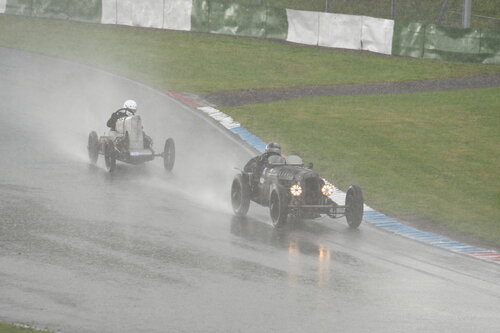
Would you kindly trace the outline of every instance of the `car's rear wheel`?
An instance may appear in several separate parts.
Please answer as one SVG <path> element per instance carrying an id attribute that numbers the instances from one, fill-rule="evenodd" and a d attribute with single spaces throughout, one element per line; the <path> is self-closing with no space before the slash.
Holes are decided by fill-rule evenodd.
<path id="1" fill-rule="evenodd" d="M 286 196 L 283 190 L 279 189 L 272 190 L 269 203 L 270 214 L 272 221 L 274 227 L 279 227 L 285 224 L 287 220 L 288 214 L 288 205 Z"/>
<path id="2" fill-rule="evenodd" d="M 97 134 L 95 131 L 91 131 L 89 135 L 88 140 L 88 151 L 89 159 L 91 164 L 95 165 L 98 159 L 99 147 L 99 143 Z"/>
<path id="3" fill-rule="evenodd" d="M 231 189 L 231 201 L 233 210 L 236 215 L 241 217 L 246 215 L 248 211 L 250 203 L 250 191 L 248 183 L 241 174 L 237 174 L 234 178 Z"/>
<path id="4" fill-rule="evenodd" d="M 107 171 L 111 173 L 115 171 L 116 167 L 116 161 L 115 148 L 114 143 L 110 140 L 106 140 L 104 144 L 104 158 Z"/>
<path id="5" fill-rule="evenodd" d="M 173 139 L 172 138 L 168 138 L 165 142 L 163 154 L 164 166 L 165 170 L 169 171 L 169 173 L 173 169 L 175 161 L 175 143 Z"/>
<path id="6" fill-rule="evenodd" d="M 346 208 L 346 212 L 345 214 L 348 225 L 352 228 L 357 228 L 361 224 L 363 216 L 363 209 L 364 203 L 362 191 L 360 187 L 356 185 L 352 185 L 348 190 L 346 194 L 346 200 L 345 204 Z"/>

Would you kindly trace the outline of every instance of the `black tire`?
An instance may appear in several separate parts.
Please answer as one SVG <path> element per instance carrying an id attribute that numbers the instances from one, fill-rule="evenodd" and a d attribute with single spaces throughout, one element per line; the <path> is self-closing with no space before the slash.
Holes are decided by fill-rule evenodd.
<path id="1" fill-rule="evenodd" d="M 114 143 L 110 140 L 106 140 L 104 144 L 103 151 L 104 149 L 104 157 L 106 168 L 108 172 L 112 173 L 115 171 L 116 167 L 116 161 L 115 148 Z"/>
<path id="2" fill-rule="evenodd" d="M 285 191 L 279 188 L 275 189 L 271 192 L 269 203 L 269 207 L 272 223 L 274 227 L 279 227 L 285 224 L 287 220 L 288 214 L 288 204 Z"/>
<path id="3" fill-rule="evenodd" d="M 352 185 L 348 190 L 346 194 L 346 200 L 345 204 L 346 208 L 345 210 L 345 214 L 348 225 L 352 228 L 357 228 L 361 224 L 363 217 L 363 211 L 364 203 L 362 191 L 360 187 L 356 185 Z"/>
<path id="4" fill-rule="evenodd" d="M 164 167 L 165 169 L 166 170 L 170 172 L 173 168 L 175 163 L 175 143 L 173 139 L 172 138 L 168 138 L 165 142 L 163 154 Z"/>
<path id="5" fill-rule="evenodd" d="M 247 181 L 245 181 L 244 176 L 240 174 L 237 174 L 234 179 L 231 188 L 231 201 L 233 210 L 236 215 L 241 217 L 246 216 L 249 209 L 250 201 L 250 191 L 249 186 Z"/>
<path id="6" fill-rule="evenodd" d="M 91 164 L 95 165 L 98 159 L 99 147 L 99 142 L 97 134 L 95 131 L 91 131 L 89 135 L 88 140 L 88 151 L 89 159 Z"/>

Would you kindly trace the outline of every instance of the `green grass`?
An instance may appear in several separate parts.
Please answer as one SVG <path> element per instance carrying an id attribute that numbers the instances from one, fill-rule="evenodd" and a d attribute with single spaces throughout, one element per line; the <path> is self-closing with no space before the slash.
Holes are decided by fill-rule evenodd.
<path id="1" fill-rule="evenodd" d="M 27 333 L 40 332 L 44 332 L 48 333 L 52 331 L 41 330 L 39 330 L 28 328 L 24 328 L 8 324 L 2 323 L 0 323 L 0 333 Z"/>
<path id="2" fill-rule="evenodd" d="M 282 143 L 285 153 L 297 153 L 315 164 L 315 170 L 345 190 L 349 184 L 357 184 L 364 188 L 365 198 L 369 205 L 389 215 L 421 219 L 431 223 L 439 222 L 459 233 L 473 235 L 500 247 L 500 88 L 393 95 L 313 98 L 233 108 L 221 109 L 244 124 L 251 131 L 266 141 L 276 141 Z"/>
<path id="3" fill-rule="evenodd" d="M 0 45 L 53 55 L 102 68 L 142 81 L 158 88 L 203 93 L 225 90 L 279 88 L 294 86 L 399 81 L 465 76 L 500 72 L 500 66 L 483 65 L 479 64 L 433 61 L 318 48 L 245 38 L 240 38 L 203 34 L 141 29 L 135 28 L 81 23 L 0 15 Z"/>

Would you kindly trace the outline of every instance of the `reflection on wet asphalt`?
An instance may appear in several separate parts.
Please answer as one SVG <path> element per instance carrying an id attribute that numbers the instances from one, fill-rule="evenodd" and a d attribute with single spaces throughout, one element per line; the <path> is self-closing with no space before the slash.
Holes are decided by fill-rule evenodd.
<path id="1" fill-rule="evenodd" d="M 31 54 L 0 48 L 0 98 L 5 104 L 0 109 L 1 156 L 0 165 L 0 320 L 32 323 L 37 326 L 65 332 L 265 332 L 269 331 L 284 332 L 423 332 L 496 332 L 500 324 L 500 269 L 494 265 L 426 246 L 385 233 L 365 224 L 358 230 L 350 230 L 343 220 L 322 219 L 294 222 L 276 230 L 270 225 L 268 209 L 252 204 L 247 218 L 234 217 L 229 202 L 229 189 L 236 167 L 241 167 L 252 154 L 251 150 L 212 122 L 184 107 L 161 93 L 130 81 L 74 64 Z M 139 167 L 119 163 L 115 174 L 111 175 L 104 170 L 102 156 L 95 167 L 89 165 L 86 154 L 87 135 L 92 129 L 103 134 L 105 119 L 128 98 L 137 99 L 144 127 L 159 148 L 168 136 L 176 140 L 176 163 L 173 174 L 164 172 L 161 159 Z"/>

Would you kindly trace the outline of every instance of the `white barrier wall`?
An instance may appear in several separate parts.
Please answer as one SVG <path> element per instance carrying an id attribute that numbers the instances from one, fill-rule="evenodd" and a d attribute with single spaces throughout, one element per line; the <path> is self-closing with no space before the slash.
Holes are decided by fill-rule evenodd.
<path id="1" fill-rule="evenodd" d="M 0 13 L 4 13 L 6 8 L 6 1 L 8 0 L 0 0 Z"/>
<path id="2" fill-rule="evenodd" d="M 133 24 L 132 16 L 133 6 L 133 0 L 115 0 L 116 2 L 116 24 L 123 25 L 127 25 L 132 26 Z"/>
<path id="3" fill-rule="evenodd" d="M 313 45 L 318 45 L 319 17 L 319 12 L 302 11 L 286 9 L 288 21 L 288 32 L 287 41 L 304 44 Z"/>
<path id="4" fill-rule="evenodd" d="M 158 28 L 191 31 L 192 0 L 143 0 L 139 1 L 129 0 L 102 0 L 102 12 L 101 23 L 106 24 L 116 24 L 134 26 Z"/>
<path id="5" fill-rule="evenodd" d="M 104 24 L 116 24 L 117 22 L 117 1 L 115 0 L 102 0 L 102 10 L 101 23 Z"/>
<path id="6" fill-rule="evenodd" d="M 192 0 L 165 0 L 164 12 L 163 27 L 165 29 L 179 30 L 190 31 L 191 29 Z"/>
<path id="7" fill-rule="evenodd" d="M 164 0 L 142 0 L 140 1 L 134 1 L 132 12 L 133 13 L 132 17 L 133 25 L 135 26 L 155 28 L 163 28 L 163 22 Z"/>
<path id="8" fill-rule="evenodd" d="M 116 17 L 117 24 L 124 25 L 145 27 L 154 28 L 162 28 L 163 24 L 163 14 L 164 0 L 143 0 L 139 1 L 129 0 L 117 0 L 117 13 Z"/>
<path id="9" fill-rule="evenodd" d="M 328 47 L 351 49 L 360 50 L 361 48 L 361 38 L 363 17 L 343 14 L 320 13 L 319 20 L 319 32 L 318 45 Z"/>
<path id="10" fill-rule="evenodd" d="M 394 28 L 394 21 L 392 20 L 375 18 L 363 16 L 363 22 L 361 38 L 362 42 L 362 49 L 365 50 L 380 53 L 391 55 L 392 53 L 392 43 Z"/>
<path id="11" fill-rule="evenodd" d="M 342 14 L 324 13 L 293 10 L 287 9 L 288 27 L 288 32 L 287 41 L 304 44 L 340 48 L 360 50 L 360 49 L 385 54 L 391 54 L 392 50 L 392 43 L 394 24 L 394 20 L 381 19 L 363 16 L 346 15 Z"/>

